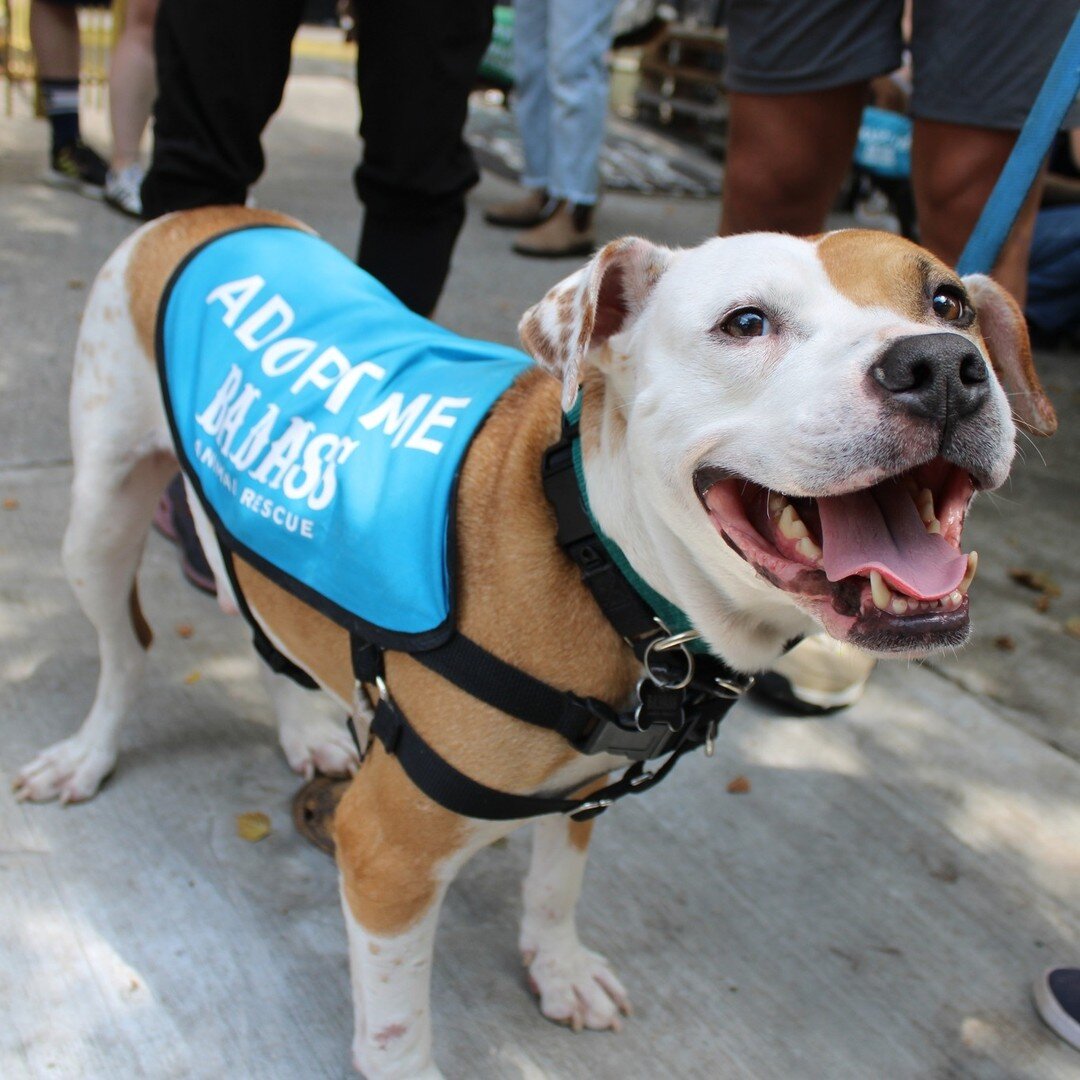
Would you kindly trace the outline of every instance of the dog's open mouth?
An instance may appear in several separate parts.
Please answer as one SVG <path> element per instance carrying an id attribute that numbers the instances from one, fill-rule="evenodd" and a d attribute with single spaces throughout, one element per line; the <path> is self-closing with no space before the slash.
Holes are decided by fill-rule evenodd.
<path id="1" fill-rule="evenodd" d="M 976 485 L 969 473 L 940 458 L 859 491 L 822 498 L 790 497 L 738 477 L 705 467 L 694 474 L 697 493 L 719 534 L 766 579 L 812 608 L 833 635 L 878 651 L 909 651 L 960 644 L 968 633 L 968 591 L 976 570 L 977 555 L 961 552 L 961 532 Z"/>

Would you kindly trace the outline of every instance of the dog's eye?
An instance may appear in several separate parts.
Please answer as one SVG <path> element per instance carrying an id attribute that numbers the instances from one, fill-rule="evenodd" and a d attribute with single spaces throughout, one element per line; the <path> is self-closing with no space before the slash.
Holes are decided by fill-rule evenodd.
<path id="1" fill-rule="evenodd" d="M 932 299 L 932 305 L 935 315 L 944 321 L 954 322 L 964 318 L 966 308 L 963 295 L 955 288 L 944 286 L 936 290 Z"/>
<path id="2" fill-rule="evenodd" d="M 763 312 L 754 308 L 743 308 L 734 312 L 723 320 L 720 325 L 720 329 L 724 334 L 734 337 L 754 337 L 763 336 L 771 330 L 771 324 Z"/>

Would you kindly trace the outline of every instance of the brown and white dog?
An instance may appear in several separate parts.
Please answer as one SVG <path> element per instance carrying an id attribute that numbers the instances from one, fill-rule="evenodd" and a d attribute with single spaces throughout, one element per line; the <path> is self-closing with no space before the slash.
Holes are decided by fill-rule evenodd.
<path id="1" fill-rule="evenodd" d="M 960 278 L 924 250 L 887 234 L 847 230 L 808 240 L 765 233 L 716 240 L 679 252 L 632 238 L 611 243 L 524 315 L 520 335 L 540 367 L 522 376 L 498 403 L 468 452 L 458 490 L 459 625 L 469 637 L 537 678 L 622 706 L 641 673 L 633 654 L 604 618 L 556 542 L 553 514 L 540 488 L 540 455 L 559 435 L 561 409 L 584 390 L 581 424 L 587 492 L 599 523 L 649 585 L 685 611 L 712 649 L 741 671 L 762 670 L 792 637 L 819 629 L 878 654 L 911 656 L 963 642 L 968 634 L 967 590 L 975 565 L 948 596 L 926 598 L 937 563 L 959 557 L 964 516 L 974 491 L 1001 485 L 1014 458 L 1015 417 L 1045 434 L 1055 422 L 1032 366 L 1023 320 L 1011 299 L 986 277 Z M 91 797 L 115 763 L 119 727 L 134 697 L 151 635 L 140 608 L 134 579 L 157 498 L 176 466 L 153 361 L 156 313 L 168 276 L 196 245 L 221 232 L 256 221 L 301 226 L 272 213 L 214 208 L 164 218 L 141 229 L 111 256 L 93 287 L 79 338 L 70 406 L 76 477 L 63 557 L 72 586 L 100 636 L 101 672 L 95 702 L 77 734 L 41 753 L 15 781 L 21 799 L 75 801 Z M 471 854 L 517 825 L 459 818 L 426 798 L 376 742 L 338 809 L 335 831 L 355 1001 L 354 1062 L 370 1078 L 435 1077 L 428 998 L 431 952 L 440 904 L 450 880 Z M 556 735 L 497 713 L 403 654 L 390 653 L 385 674 L 393 695 L 422 737 L 459 769 L 485 785 L 517 793 L 572 792 L 625 761 L 578 755 Z M 550 817 L 537 821 L 520 942 L 544 1016 L 581 1028 L 617 1028 L 629 1000 L 607 961 L 580 944 L 573 921 L 592 824 Z M 360 720 L 368 710 L 355 694 L 347 632 L 237 559 L 235 572 L 246 601 L 272 642 Z M 358 762 L 344 731 L 313 715 L 305 693 L 280 676 L 268 675 L 286 757 L 297 771 L 356 772 Z M 898 527 L 895 575 L 844 573 L 868 499 L 892 522 L 913 520 L 898 491 L 953 549 L 930 557 Z"/>

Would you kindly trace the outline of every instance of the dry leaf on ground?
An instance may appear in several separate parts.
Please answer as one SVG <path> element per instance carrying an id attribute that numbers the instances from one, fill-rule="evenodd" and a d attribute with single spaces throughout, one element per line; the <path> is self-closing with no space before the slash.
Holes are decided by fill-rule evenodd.
<path id="1" fill-rule="evenodd" d="M 751 785 L 749 779 L 745 776 L 738 776 L 730 781 L 727 786 L 727 792 L 735 794 L 740 794 L 749 793 L 751 789 Z"/>
<path id="2" fill-rule="evenodd" d="M 192 637 L 194 630 L 193 626 L 187 623 L 176 624 L 175 631 L 178 636 L 185 639 Z"/>
<path id="3" fill-rule="evenodd" d="M 5 498 L 2 504 L 4 510 L 14 510 L 19 508 L 20 504 L 19 500 L 16 498 Z"/>
<path id="4" fill-rule="evenodd" d="M 1014 651 L 1016 647 L 1015 639 L 1010 635 L 1005 634 L 994 637 L 993 642 L 996 648 L 1002 651 Z"/>
<path id="5" fill-rule="evenodd" d="M 1051 575 L 1047 572 L 1018 567 L 1013 567 L 1008 570 L 1009 577 L 1019 584 L 1034 591 L 1041 592 L 1050 597 L 1056 597 L 1061 595 L 1061 587 Z"/>
<path id="6" fill-rule="evenodd" d="M 271 822 L 269 816 L 262 812 L 246 812 L 236 815 L 236 831 L 239 838 L 249 842 L 256 842 L 266 837 L 271 832 Z"/>

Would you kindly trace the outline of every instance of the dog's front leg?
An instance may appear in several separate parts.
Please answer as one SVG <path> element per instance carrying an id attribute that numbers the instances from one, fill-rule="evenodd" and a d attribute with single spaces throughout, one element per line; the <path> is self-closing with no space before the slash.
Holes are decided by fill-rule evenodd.
<path id="1" fill-rule="evenodd" d="M 454 815 L 422 796 L 377 744 L 336 811 L 334 827 L 343 906 L 348 935 L 355 1020 L 353 1062 L 367 1080 L 437 1080 L 442 1076 L 433 1061 L 430 992 L 433 947 L 439 911 L 449 882 L 471 854 L 498 833 Z"/>
<path id="2" fill-rule="evenodd" d="M 604 957 L 584 947 L 578 938 L 574 910 L 581 890 L 592 822 L 578 823 L 564 817 L 544 818 L 535 823 L 531 864 L 524 883 L 524 913 L 519 944 L 529 972 L 530 984 L 539 997 L 542 1015 L 579 1031 L 585 1028 L 620 1030 L 620 1014 L 629 1016 L 630 1004 L 626 991 Z"/>

